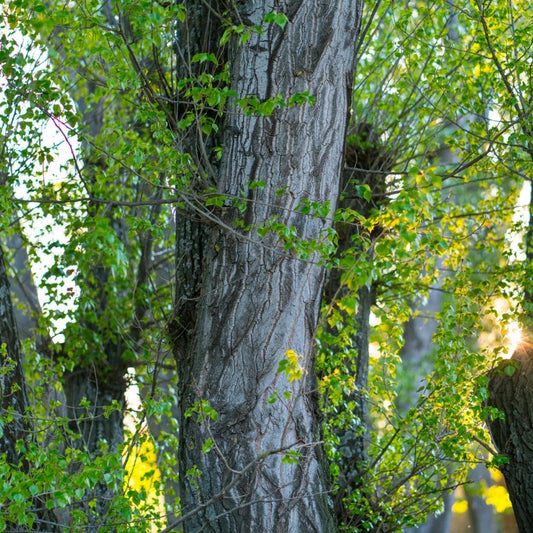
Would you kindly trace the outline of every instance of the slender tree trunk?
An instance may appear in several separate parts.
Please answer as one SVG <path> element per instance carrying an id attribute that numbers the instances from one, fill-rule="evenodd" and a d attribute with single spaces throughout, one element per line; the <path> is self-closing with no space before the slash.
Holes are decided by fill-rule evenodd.
<path id="1" fill-rule="evenodd" d="M 357 292 L 357 310 L 354 318 L 346 315 L 346 325 L 351 319 L 356 323 L 357 332 L 353 339 L 352 347 L 357 353 L 356 361 L 345 361 L 347 372 L 353 369 L 355 376 L 354 391 L 345 395 L 344 400 L 345 405 L 354 404 L 353 415 L 354 424 L 348 427 L 333 426 L 339 440 L 339 450 L 342 454 L 336 462 L 340 470 L 340 474 L 337 480 L 338 490 L 335 496 L 335 510 L 337 519 L 339 523 L 357 524 L 364 516 L 354 517 L 345 505 L 344 498 L 350 494 L 369 488 L 365 483 L 365 476 L 368 470 L 368 450 L 371 427 L 367 394 L 369 371 L 369 361 L 370 317 L 374 294 L 373 289 L 363 285 Z"/>
<path id="2" fill-rule="evenodd" d="M 354 405 L 351 418 L 354 422 L 350 426 L 332 423 L 329 430 L 336 433 L 339 443 L 338 450 L 342 455 L 336 460 L 341 474 L 336 481 L 338 488 L 335 498 L 335 509 L 338 522 L 356 524 L 361 517 L 354 517 L 345 504 L 345 496 L 365 490 L 365 477 L 368 467 L 368 449 L 371 427 L 367 394 L 369 367 L 370 316 L 375 297 L 374 283 L 357 288 L 357 308 L 355 312 L 344 310 L 342 305 L 334 310 L 342 316 L 343 328 L 352 325 L 354 332 L 350 346 L 357 355 L 343 361 L 344 372 L 355 375 L 354 389 L 343 397 L 343 405 Z M 345 165 L 339 207 L 348 212 L 355 212 L 363 218 L 369 217 L 373 211 L 378 211 L 386 201 L 386 175 L 390 170 L 395 157 L 380 140 L 380 136 L 372 124 L 358 123 L 350 126 L 350 135 L 352 142 L 345 147 Z M 335 227 L 338 237 L 337 258 L 351 256 L 371 262 L 372 244 L 379 236 L 379 231 L 370 233 L 360 224 L 339 222 Z M 342 283 L 342 269 L 333 269 L 329 274 L 324 293 L 326 302 L 332 305 L 353 294 L 353 290 Z M 362 186 L 369 187 L 370 196 L 364 199 L 359 191 Z M 336 339 L 337 335 L 335 328 L 330 328 L 328 332 L 331 339 Z M 325 349 L 338 351 L 335 341 Z"/>
<path id="3" fill-rule="evenodd" d="M 187 531 L 331 531 L 335 529 L 328 503 L 328 473 L 321 442 L 313 358 L 313 343 L 324 278 L 324 270 L 316 265 L 316 256 L 307 262 L 286 251 L 273 235 L 259 243 L 254 232 L 242 235 L 219 226 L 213 228 L 206 244 L 206 267 L 193 341 L 184 357 L 177 354 L 180 385 L 180 440 L 181 498 Z M 362 6 L 357 0 L 334 3 L 306 0 L 299 2 L 240 3 L 240 18 L 247 24 L 261 24 L 265 15 L 275 10 L 285 13 L 289 21 L 284 30 L 271 24 L 262 35 L 254 33 L 244 45 L 232 44 L 229 54 L 232 88 L 241 97 L 252 94 L 263 100 L 281 94 L 287 97 L 306 90 L 317 99 L 315 104 L 277 109 L 270 117 L 247 116 L 236 108 L 231 108 L 224 128 L 224 153 L 218 190 L 232 198 L 244 192 L 248 199 L 244 224 L 260 224 L 277 216 L 279 221 L 296 230 L 300 239 L 320 238 L 321 232 L 331 226 L 331 219 L 304 217 L 295 211 L 301 199 L 335 204 L 339 190 L 342 155 L 351 83 L 355 40 Z M 292 383 L 277 368 L 289 349 L 299 354 L 305 377 Z M 241 217 L 237 209 L 228 208 L 221 218 L 229 229 Z M 282 462 L 287 451 L 300 452 L 299 463 Z M 209 438 L 215 447 L 205 454 L 201 448 Z M 265 182 L 264 189 L 248 187 L 253 180 Z M 201 416 L 190 416 L 191 409 L 199 411 Z M 218 413 L 210 417 L 207 405 Z"/>
<path id="4" fill-rule="evenodd" d="M 469 472 L 469 481 L 474 483 L 474 491 L 469 490 L 469 485 L 466 486 L 466 496 L 468 503 L 468 512 L 471 523 L 471 529 L 472 533 L 496 533 L 496 528 L 494 510 L 493 506 L 489 505 L 483 495 L 479 493 L 480 482 L 488 486 L 492 485 L 492 479 L 489 471 L 483 464 L 479 464 Z"/>
<path id="5" fill-rule="evenodd" d="M 438 324 L 435 316 L 442 310 L 443 294 L 440 280 L 429 289 L 427 300 L 416 307 L 417 316 L 412 317 L 404 326 L 404 343 L 400 352 L 403 369 L 412 378 L 410 387 L 400 391 L 398 406 L 401 411 L 405 412 L 415 405 L 420 395 L 417 391 L 425 382 L 425 378 L 434 368 L 433 361 L 427 359 L 433 348 L 433 337 Z M 443 266 L 443 261 L 440 257 L 435 264 L 435 268 L 440 270 Z"/>
<path id="6" fill-rule="evenodd" d="M 357 291 L 357 309 L 354 316 L 350 311 L 336 310 L 343 318 L 342 322 L 344 326 L 352 323 L 356 332 L 351 340 L 351 346 L 357 355 L 355 360 L 345 360 L 343 366 L 346 373 L 353 373 L 355 377 L 354 390 L 344 396 L 343 401 L 345 405 L 355 404 L 352 419 L 356 422 L 348 427 L 332 424 L 332 431 L 335 431 L 339 441 L 339 450 L 341 454 L 337 461 L 340 473 L 337 483 L 339 488 L 335 497 L 335 513 L 339 523 L 353 522 L 354 518 L 346 509 L 344 499 L 348 494 L 362 489 L 365 481 L 364 476 L 368 466 L 368 451 L 370 424 L 366 391 L 368 384 L 369 360 L 370 317 L 374 296 L 373 287 L 361 286 Z M 331 272 L 325 288 L 326 302 L 333 303 L 340 300 L 351 291 L 341 284 L 341 272 L 335 270 Z M 351 225 L 350 229 L 337 227 L 339 237 L 338 256 L 340 257 L 346 252 L 359 255 L 367 252 L 361 249 L 354 250 L 351 237 L 355 226 Z M 367 217 L 369 207 L 362 205 L 365 201 L 359 198 L 355 207 L 352 200 L 350 207 L 362 215 Z M 329 332 L 333 339 L 337 336 L 337 332 L 332 328 Z M 348 207 L 345 202 L 341 199 L 341 206 Z M 334 344 L 330 349 L 336 351 Z M 354 231 L 361 231 L 360 227 Z"/>

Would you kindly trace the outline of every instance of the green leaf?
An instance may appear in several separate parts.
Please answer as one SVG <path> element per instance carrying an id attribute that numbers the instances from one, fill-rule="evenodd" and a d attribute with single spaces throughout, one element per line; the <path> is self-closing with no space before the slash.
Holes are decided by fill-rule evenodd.
<path id="1" fill-rule="evenodd" d="M 207 453 L 213 448 L 214 444 L 213 439 L 207 438 L 202 447 L 202 450 L 205 455 Z"/>
<path id="2" fill-rule="evenodd" d="M 517 369 L 515 365 L 511 363 L 506 365 L 505 366 L 504 371 L 507 376 L 511 377 L 515 374 Z"/>
<path id="3" fill-rule="evenodd" d="M 271 12 L 266 14 L 263 20 L 265 22 L 271 24 L 276 24 L 282 29 L 284 29 L 288 21 L 288 20 L 285 14 L 273 11 Z"/>

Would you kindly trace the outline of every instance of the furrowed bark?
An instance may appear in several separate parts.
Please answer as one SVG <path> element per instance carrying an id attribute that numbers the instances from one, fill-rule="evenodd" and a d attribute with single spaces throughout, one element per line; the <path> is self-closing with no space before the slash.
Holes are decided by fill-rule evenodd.
<path id="1" fill-rule="evenodd" d="M 492 438 L 499 452 L 508 458 L 508 463 L 499 467 L 504 475 L 520 533 L 529 533 L 533 519 L 533 448 L 531 444 L 533 432 L 533 351 L 530 345 L 517 349 L 510 361 L 505 361 L 493 372 L 489 387 L 490 393 L 489 404 L 497 408 L 504 413 L 505 418 L 488 421 Z"/>
<path id="2" fill-rule="evenodd" d="M 273 234 L 260 243 L 253 230 L 243 236 L 217 225 L 211 230 L 206 251 L 206 265 L 194 340 L 178 369 L 180 384 L 180 461 L 183 514 L 193 511 L 183 525 L 185 531 L 331 531 L 335 529 L 329 505 L 327 466 L 321 445 L 312 350 L 325 272 L 312 261 L 303 261 L 286 250 Z M 315 104 L 276 109 L 270 117 L 247 116 L 236 107 L 230 109 L 224 127 L 224 152 L 218 189 L 230 199 L 244 192 L 247 199 L 244 224 L 259 225 L 274 218 L 295 230 L 301 239 L 319 238 L 322 231 L 331 227 L 331 219 L 304 217 L 295 211 L 301 199 L 335 204 L 338 195 L 356 36 L 362 3 L 352 0 L 331 4 L 314 0 L 291 2 L 240 3 L 239 15 L 246 24 L 261 24 L 265 15 L 275 10 L 285 13 L 289 20 L 284 30 L 270 24 L 262 35 L 254 33 L 244 45 L 232 44 L 229 53 L 232 87 L 240 97 L 255 95 L 262 101 L 279 94 L 287 97 L 306 90 L 317 99 Z M 289 382 L 286 375 L 277 371 L 287 349 L 299 353 L 305 374 L 301 380 Z M 226 227 L 231 227 L 241 214 L 229 206 L 221 216 Z M 301 452 L 299 464 L 282 462 L 285 451 Z M 196 403 L 203 400 L 219 414 L 214 421 Z M 208 438 L 215 444 L 207 454 L 201 450 Z M 249 188 L 251 181 L 264 181 L 264 188 Z M 188 416 L 194 407 L 203 417 Z"/>

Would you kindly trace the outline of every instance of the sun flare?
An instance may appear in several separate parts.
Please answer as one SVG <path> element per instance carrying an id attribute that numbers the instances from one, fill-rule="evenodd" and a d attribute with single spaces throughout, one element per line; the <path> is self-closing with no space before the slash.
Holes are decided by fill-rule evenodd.
<path id="1" fill-rule="evenodd" d="M 519 324 L 513 321 L 507 326 L 505 334 L 505 343 L 508 348 L 507 357 L 505 358 L 510 358 L 516 350 L 522 341 L 522 331 Z"/>

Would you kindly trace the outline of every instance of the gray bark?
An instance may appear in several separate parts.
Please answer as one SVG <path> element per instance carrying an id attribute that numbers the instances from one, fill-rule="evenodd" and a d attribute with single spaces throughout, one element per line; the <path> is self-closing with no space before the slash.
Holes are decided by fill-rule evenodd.
<path id="1" fill-rule="evenodd" d="M 185 531 L 331 531 L 335 530 L 328 502 L 328 474 L 321 443 L 313 357 L 313 342 L 325 272 L 312 261 L 303 261 L 284 249 L 273 235 L 259 243 L 253 231 L 243 236 L 219 226 L 212 228 L 206 247 L 204 276 L 193 342 L 177 360 L 180 384 L 180 447 L 181 495 Z M 307 90 L 316 97 L 316 104 L 277 109 L 270 117 L 246 116 L 236 108 L 230 109 L 224 128 L 224 153 L 218 189 L 229 197 L 239 196 L 244 189 L 248 202 L 244 218 L 245 224 L 260 224 L 278 215 L 280 222 L 295 228 L 300 239 L 318 238 L 321 231 L 331 226 L 331 220 L 305 218 L 294 211 L 300 199 L 336 203 L 339 187 L 343 147 L 352 75 L 354 47 L 362 3 L 352 0 L 332 4 L 312 0 L 295 3 L 242 2 L 239 13 L 244 23 L 261 24 L 264 15 L 276 9 L 287 14 L 289 21 L 284 31 L 272 24 L 263 35 L 253 34 L 247 44 L 229 47 L 232 87 L 239 96 L 256 95 L 260 100 Z M 300 354 L 305 376 L 292 383 L 277 368 L 289 348 Z M 218 413 L 218 421 L 186 416 L 186 411 L 203 399 Z M 227 208 L 220 217 L 227 228 L 240 216 L 236 209 Z M 299 464 L 282 463 L 284 452 L 291 450 L 301 452 Z M 210 437 L 216 448 L 203 454 L 202 445 Z M 252 190 L 247 185 L 252 181 L 265 181 L 265 188 Z M 194 465 L 202 472 L 197 477 L 186 474 Z M 267 401 L 276 392 L 279 396 L 275 404 Z M 283 195 L 277 196 L 276 191 L 286 188 Z"/>
<path id="2" fill-rule="evenodd" d="M 26 473 L 30 472 L 31 466 L 21 453 L 16 448 L 17 441 L 28 442 L 34 439 L 33 427 L 28 410 L 29 402 L 26 380 L 24 374 L 21 347 L 12 301 L 10 286 L 5 263 L 3 250 L 0 245 L 0 366 L 2 370 L 0 374 L 0 426 L 2 430 L 0 437 L 0 455 L 5 454 L 5 461 L 14 468 L 18 468 Z M 36 519 L 32 527 L 32 531 L 55 531 L 55 521 L 51 512 L 46 509 L 44 500 L 37 496 L 34 500 L 34 512 Z M 7 531 L 29 531 L 28 527 L 7 523 Z M 12 417 L 8 422 L 4 418 L 7 413 Z"/>
<path id="3" fill-rule="evenodd" d="M 190 365 L 190 347 L 194 341 L 195 325 L 197 320 L 198 304 L 201 298 L 204 267 L 206 263 L 206 245 L 209 234 L 209 227 L 198 213 L 190 206 L 183 205 L 176 215 L 175 224 L 175 285 L 173 319 L 169 328 L 175 358 L 179 365 Z M 187 24 L 177 24 L 175 47 L 175 52 L 178 59 L 176 70 L 177 79 L 196 77 L 209 68 L 215 75 L 218 68 L 210 64 L 191 64 L 191 58 L 197 53 L 214 53 L 222 65 L 225 61 L 224 54 L 219 45 L 223 30 L 217 15 L 223 13 L 224 9 L 221 1 L 213 0 L 208 4 L 201 0 L 189 0 L 183 4 L 187 7 Z M 217 181 L 218 163 L 211 149 L 215 145 L 223 143 L 219 133 L 205 137 L 195 126 L 178 136 L 177 148 L 184 153 L 189 153 L 196 163 L 199 173 L 212 185 Z M 167 519 L 170 524 L 176 519 L 176 498 L 179 494 L 178 471 L 174 477 L 165 481 L 165 499 L 167 510 Z M 180 94 L 176 94 L 176 114 L 178 119 L 188 112 L 193 112 L 197 105 Z M 175 416 L 179 419 L 179 410 L 176 405 Z M 155 434 L 162 429 L 155 429 Z"/>

